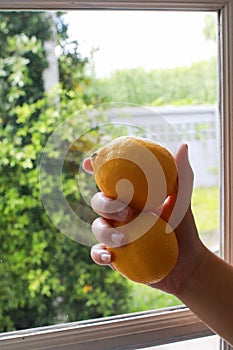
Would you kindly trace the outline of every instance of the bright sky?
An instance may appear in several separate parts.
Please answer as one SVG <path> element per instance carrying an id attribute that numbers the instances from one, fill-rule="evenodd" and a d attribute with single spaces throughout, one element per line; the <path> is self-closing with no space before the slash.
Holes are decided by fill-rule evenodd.
<path id="1" fill-rule="evenodd" d="M 143 12 L 115 11 L 75 11 L 67 13 L 67 19 L 70 24 L 70 32 L 72 36 L 79 41 L 80 47 L 80 51 L 83 56 L 89 55 L 91 49 L 96 48 L 100 49 L 94 55 L 95 68 L 98 76 L 104 76 L 117 69 L 130 68 L 141 66 L 148 70 L 155 68 L 169 68 L 180 66 L 188 65 L 193 62 L 208 58 L 216 54 L 216 44 L 205 40 L 203 33 L 204 20 L 205 12 L 169 12 L 147 11 Z"/>

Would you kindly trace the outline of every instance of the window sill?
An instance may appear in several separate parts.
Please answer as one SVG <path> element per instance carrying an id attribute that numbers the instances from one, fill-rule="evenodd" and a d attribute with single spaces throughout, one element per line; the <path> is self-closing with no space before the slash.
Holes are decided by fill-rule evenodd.
<path id="1" fill-rule="evenodd" d="M 184 307 L 175 308 L 132 314 L 111 317 L 51 326 L 0 334 L 0 348 L 5 350 L 36 349 L 51 349 L 49 350 L 61 349 L 70 350 L 85 347 L 85 350 L 89 350 L 101 348 L 103 350 L 144 348 L 149 346 L 158 345 L 205 336 L 213 334 L 190 310 Z"/>

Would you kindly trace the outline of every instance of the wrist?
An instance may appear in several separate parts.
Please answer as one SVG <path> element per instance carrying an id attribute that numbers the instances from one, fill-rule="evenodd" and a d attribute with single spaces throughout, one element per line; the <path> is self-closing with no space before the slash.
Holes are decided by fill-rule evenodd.
<path id="1" fill-rule="evenodd" d="M 205 284 L 206 278 L 206 274 L 209 273 L 207 266 L 208 265 L 208 261 L 213 253 L 209 250 L 202 244 L 200 248 L 200 252 L 191 266 L 187 267 L 188 273 L 183 275 L 184 276 L 180 283 L 175 295 L 178 298 L 186 304 L 188 303 L 188 299 L 194 294 L 196 289 L 200 288 L 200 286 L 204 282 Z"/>
<path id="2" fill-rule="evenodd" d="M 233 292 L 233 266 L 230 265 L 206 248 L 202 257 L 202 258 L 188 281 L 178 295 L 179 299 L 188 307 L 214 331 L 231 344 L 233 345 L 233 336 L 232 332 L 233 326 L 233 316 L 232 318 L 233 302 L 232 298 Z"/>

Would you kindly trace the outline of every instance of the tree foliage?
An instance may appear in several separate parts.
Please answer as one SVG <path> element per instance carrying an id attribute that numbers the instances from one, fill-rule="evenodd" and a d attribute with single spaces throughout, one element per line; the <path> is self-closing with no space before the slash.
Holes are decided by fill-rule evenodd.
<path id="1" fill-rule="evenodd" d="M 78 42 L 68 42 L 67 28 L 63 21 L 62 14 L 57 14 L 56 25 L 58 34 L 57 43 L 60 47 L 59 64 L 61 83 L 49 96 L 44 93 L 42 74 L 48 63 L 45 55 L 44 42 L 51 38 L 51 19 L 44 13 L 6 12 L 0 14 L 0 38 L 1 42 L 0 65 L 0 144 L 0 166 L 1 172 L 0 183 L 1 207 L 0 240 L 0 331 L 19 329 L 109 315 L 127 311 L 127 288 L 122 278 L 109 269 L 102 269 L 92 263 L 89 254 L 89 248 L 78 244 L 60 233 L 51 222 L 42 206 L 39 182 L 39 166 L 42 153 L 49 136 L 57 126 L 72 116 L 77 116 L 76 120 L 80 131 L 90 128 L 93 120 L 77 113 L 90 107 L 96 100 L 94 94 L 86 95 L 85 86 L 92 84 L 85 76 L 86 59 L 81 59 L 78 53 Z M 63 180 L 67 181 L 67 197 L 72 203 L 75 179 L 68 166 Z M 83 148 L 75 156 L 75 166 L 79 167 Z M 75 197 L 76 204 L 82 201 L 78 192 Z M 88 211 L 89 221 L 92 214 Z M 57 213 L 59 220 L 64 219 Z"/>
<path id="2" fill-rule="evenodd" d="M 206 39 L 209 40 L 216 42 L 217 37 L 216 32 L 217 32 L 216 27 L 216 16 L 215 16 L 212 14 L 207 14 L 204 19 L 204 24 L 203 33 Z"/>
<path id="3" fill-rule="evenodd" d="M 216 102 L 216 87 L 217 79 L 216 74 L 217 70 L 216 63 L 216 58 L 212 57 L 209 61 L 205 61 L 194 63 L 191 66 L 168 69 L 153 70 L 147 73 L 144 68 L 140 67 L 133 69 L 128 69 L 115 71 L 107 78 L 100 79 L 89 89 L 102 96 L 105 96 L 108 101 L 113 102 L 118 101 L 127 103 L 134 103 L 140 105 L 179 105 L 190 104 L 194 105 L 201 104 L 212 104 Z"/>

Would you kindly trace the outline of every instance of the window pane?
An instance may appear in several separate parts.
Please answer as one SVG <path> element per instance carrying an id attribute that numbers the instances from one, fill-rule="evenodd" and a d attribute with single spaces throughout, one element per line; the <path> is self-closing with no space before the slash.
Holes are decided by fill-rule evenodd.
<path id="1" fill-rule="evenodd" d="M 154 132 L 156 116 L 160 116 L 164 123 L 161 128 L 159 137 L 172 144 L 174 135 L 189 144 L 190 157 L 195 173 L 195 186 L 193 205 L 200 233 L 208 246 L 217 251 L 219 242 L 218 203 L 218 140 L 216 78 L 217 45 L 214 33 L 217 17 L 215 13 L 167 12 L 126 12 L 74 11 L 68 14 L 37 12 L 0 12 L 0 29 L 1 51 L 0 55 L 1 133 L 2 150 L 1 175 L 2 216 L 0 235 L 3 242 L 0 259 L 0 270 L 3 287 L 1 295 L 0 331 L 28 328 L 157 308 L 163 308 L 181 304 L 178 300 L 170 295 L 125 280 L 114 271 L 94 265 L 89 256 L 90 246 L 81 244 L 87 238 L 92 243 L 90 224 L 96 217 L 90 207 L 90 180 L 79 170 L 84 156 L 93 147 L 97 136 L 106 137 L 106 129 L 93 130 L 93 115 L 81 113 L 84 109 L 119 101 L 125 106 L 140 106 L 139 113 L 127 120 L 126 116 L 119 121 L 140 125 L 150 132 Z M 39 177 L 41 158 L 50 135 L 67 121 L 71 122 L 66 134 L 62 136 L 62 147 L 70 147 L 78 127 L 78 135 L 84 135 L 67 154 L 62 174 L 62 189 L 67 203 L 80 223 L 78 240 L 71 240 L 74 223 L 70 219 L 69 212 L 61 210 L 54 174 L 60 149 L 51 149 L 48 157 L 50 174 L 47 178 Z M 43 195 L 54 194 L 55 201 L 41 202 L 41 187 Z M 101 125 L 105 120 L 102 111 L 95 118 Z M 167 132 L 166 127 L 172 125 L 176 130 L 173 136 Z M 149 106 L 152 113 L 145 118 L 142 111 Z"/>

